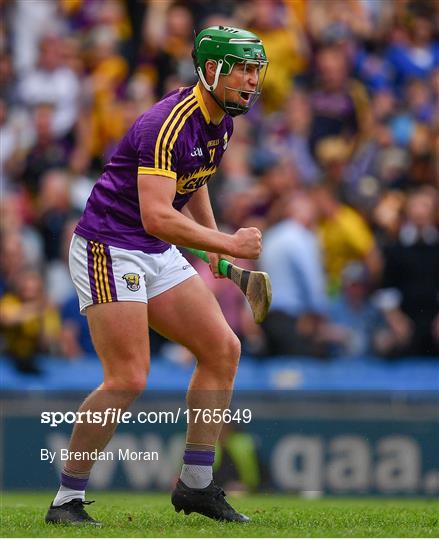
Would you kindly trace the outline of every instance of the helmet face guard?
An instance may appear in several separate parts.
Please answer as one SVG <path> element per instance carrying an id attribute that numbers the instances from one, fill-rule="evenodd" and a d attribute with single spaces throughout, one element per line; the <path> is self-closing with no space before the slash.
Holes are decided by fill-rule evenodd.
<path id="1" fill-rule="evenodd" d="M 215 101 L 227 114 L 234 116 L 247 113 L 260 96 L 268 64 L 262 42 L 255 34 L 244 30 L 220 26 L 203 29 L 195 39 L 193 54 L 194 64 L 199 78 L 204 87 L 209 91 Z M 242 81 L 238 88 L 225 85 L 222 101 L 214 92 L 218 85 L 220 75 L 229 76 L 236 64 L 242 65 Z M 213 83 L 209 84 L 205 77 L 205 63 L 209 60 L 216 61 L 217 67 Z M 255 89 L 251 90 L 245 88 L 245 84 L 249 70 L 256 71 L 257 84 Z"/>
<path id="2" fill-rule="evenodd" d="M 266 61 L 245 60 L 243 63 L 239 58 L 236 63 L 243 64 L 242 78 L 240 86 L 237 88 L 225 85 L 224 90 L 223 104 L 222 108 L 230 115 L 234 117 L 241 114 L 246 114 L 253 106 L 260 97 L 268 65 Z M 255 90 L 249 90 L 245 88 L 245 83 L 248 71 L 254 71 L 257 78 L 257 84 Z"/>

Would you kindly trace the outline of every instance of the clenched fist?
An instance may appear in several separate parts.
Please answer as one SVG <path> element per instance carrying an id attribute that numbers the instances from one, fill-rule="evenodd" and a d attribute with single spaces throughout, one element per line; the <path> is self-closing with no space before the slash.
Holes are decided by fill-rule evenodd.
<path id="1" fill-rule="evenodd" d="M 233 254 L 236 258 L 253 259 L 257 259 L 261 253 L 262 241 L 262 235 L 260 230 L 254 227 L 250 227 L 248 228 L 241 228 L 233 235 L 235 248 Z"/>

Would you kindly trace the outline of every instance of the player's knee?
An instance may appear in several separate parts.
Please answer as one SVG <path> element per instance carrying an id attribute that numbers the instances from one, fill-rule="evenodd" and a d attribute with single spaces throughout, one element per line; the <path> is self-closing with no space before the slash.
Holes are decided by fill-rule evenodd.
<path id="1" fill-rule="evenodd" d="M 146 385 L 147 375 L 146 373 L 125 373 L 119 376 L 112 376 L 105 379 L 104 388 L 109 391 L 126 393 L 127 396 L 131 396 L 133 399 L 139 395 L 144 391 Z"/>
<path id="2" fill-rule="evenodd" d="M 241 352 L 241 345 L 240 341 L 236 335 L 231 331 L 227 336 L 224 341 L 224 354 L 229 360 L 229 362 L 237 368 Z"/>
<path id="3" fill-rule="evenodd" d="M 132 394 L 136 396 L 140 395 L 144 390 L 146 386 L 146 375 L 142 376 L 139 376 L 133 377 L 127 380 L 126 384 L 127 386 L 127 390 Z"/>
<path id="4" fill-rule="evenodd" d="M 233 380 L 235 376 L 238 367 L 241 350 L 241 345 L 239 340 L 233 332 L 230 332 L 223 337 L 215 355 L 210 354 L 210 359 L 212 360 L 209 364 L 209 368 L 220 378 L 224 380 Z"/>

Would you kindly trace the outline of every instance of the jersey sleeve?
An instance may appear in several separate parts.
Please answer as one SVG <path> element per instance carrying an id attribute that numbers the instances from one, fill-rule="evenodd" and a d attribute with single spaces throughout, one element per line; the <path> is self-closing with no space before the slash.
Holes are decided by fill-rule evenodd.
<path id="1" fill-rule="evenodd" d="M 174 133 L 172 115 L 162 111 L 158 111 L 153 109 L 140 119 L 136 128 L 136 145 L 138 156 L 138 174 L 150 174 L 164 176 L 176 180 L 177 176 L 176 159 L 176 154 L 173 142 Z"/>

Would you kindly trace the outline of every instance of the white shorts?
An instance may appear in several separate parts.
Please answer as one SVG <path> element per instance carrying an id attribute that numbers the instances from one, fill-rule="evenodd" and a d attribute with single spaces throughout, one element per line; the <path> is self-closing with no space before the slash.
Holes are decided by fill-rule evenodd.
<path id="1" fill-rule="evenodd" d="M 133 301 L 146 303 L 152 298 L 168 290 L 197 273 L 175 246 L 171 246 L 166 252 L 155 254 L 148 254 L 138 250 L 129 250 L 106 245 L 99 242 L 89 241 L 78 235 L 74 234 L 70 245 L 69 260 L 70 273 L 78 295 L 81 313 L 85 315 L 85 310 L 89 305 L 118 301 Z"/>

